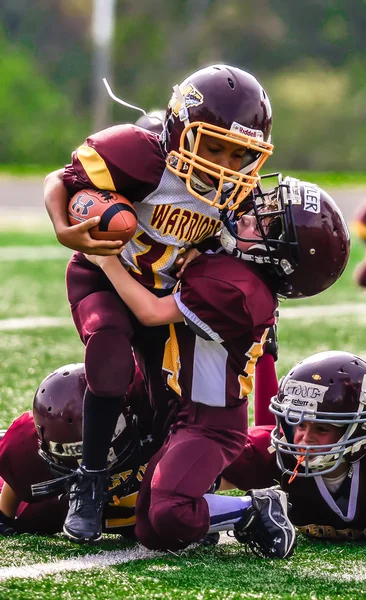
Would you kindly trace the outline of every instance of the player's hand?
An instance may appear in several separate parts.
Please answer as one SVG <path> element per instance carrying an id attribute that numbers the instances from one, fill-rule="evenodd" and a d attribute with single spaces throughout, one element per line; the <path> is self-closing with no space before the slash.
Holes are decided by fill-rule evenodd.
<path id="1" fill-rule="evenodd" d="M 175 262 L 175 266 L 178 270 L 175 275 L 179 278 L 181 277 L 185 269 L 189 262 L 193 261 L 192 260 L 200 255 L 200 252 L 195 248 L 190 248 L 182 254 L 178 256 L 178 257 Z"/>
<path id="2" fill-rule="evenodd" d="M 82 252 L 86 254 L 98 255 L 103 256 L 116 255 L 120 253 L 124 243 L 121 241 L 97 240 L 92 238 L 89 231 L 92 227 L 96 226 L 100 219 L 100 217 L 95 217 L 77 225 L 68 226 L 57 232 L 57 240 L 63 245 L 73 250 Z"/>
<path id="3" fill-rule="evenodd" d="M 16 528 L 16 523 L 15 519 L 8 517 L 1 511 L 0 512 L 0 536 L 7 537 L 13 535 L 17 533 Z"/>

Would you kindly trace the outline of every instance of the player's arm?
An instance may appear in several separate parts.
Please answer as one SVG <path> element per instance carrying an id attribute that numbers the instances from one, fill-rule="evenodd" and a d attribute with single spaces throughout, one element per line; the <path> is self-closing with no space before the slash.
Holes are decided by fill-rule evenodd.
<path id="1" fill-rule="evenodd" d="M 89 229 L 95 226 L 100 217 L 93 218 L 74 226 L 70 226 L 67 214 L 69 199 L 69 193 L 63 182 L 63 177 L 64 169 L 60 169 L 47 175 L 44 182 L 44 199 L 46 208 L 52 222 L 58 241 L 63 245 L 71 249 L 90 254 L 107 255 L 120 254 L 122 247 L 122 241 L 108 241 L 94 240 L 89 233 Z"/>
<path id="2" fill-rule="evenodd" d="M 86 256 L 89 260 L 101 268 L 112 284 L 121 298 L 142 324 L 148 326 L 155 326 L 184 321 L 183 315 L 176 303 L 172 294 L 162 298 L 157 297 L 133 278 L 125 269 L 117 257 Z"/>

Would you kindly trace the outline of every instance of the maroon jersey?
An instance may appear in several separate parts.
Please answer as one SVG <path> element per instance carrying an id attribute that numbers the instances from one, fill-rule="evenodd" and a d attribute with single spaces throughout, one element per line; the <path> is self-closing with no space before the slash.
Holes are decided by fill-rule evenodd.
<path id="1" fill-rule="evenodd" d="M 15 420 L 9 428 L 0 443 L 0 475 L 10 486 L 21 500 L 28 502 L 34 501 L 31 491 L 31 484 L 41 482 L 52 478 L 52 474 L 44 461 L 38 454 L 38 437 L 33 420 L 32 411 L 27 411 Z"/>
<path id="2" fill-rule="evenodd" d="M 168 385 L 183 399 L 216 407 L 234 406 L 244 403 L 252 387 L 252 382 L 256 361 L 263 352 L 263 347 L 269 327 L 275 322 L 273 316 L 277 302 L 267 284 L 263 281 L 254 267 L 223 252 L 218 254 L 202 254 L 187 266 L 179 288 L 174 295 L 175 300 L 184 317 L 186 322 L 170 326 L 170 337 L 166 344 L 163 365 L 163 371 Z"/>
<path id="3" fill-rule="evenodd" d="M 283 475 L 277 466 L 274 451 L 269 453 L 271 426 L 249 427 L 247 443 L 240 457 L 229 466 L 222 474 L 225 478 L 240 489 L 247 490 L 251 488 L 265 487 L 280 483 L 282 488 L 289 494 L 289 501 L 292 506 L 289 513 L 290 519 L 301 532 L 309 536 L 318 538 L 355 540 L 366 539 L 366 514 L 365 510 L 366 494 L 366 458 L 360 460 L 352 465 L 346 478 L 337 491 L 333 494 L 328 490 L 321 476 L 306 478 L 298 477 L 290 484 L 288 483 L 289 475 Z"/>
<path id="4" fill-rule="evenodd" d="M 66 497 L 49 499 L 41 496 L 33 498 L 30 485 L 52 479 L 53 475 L 45 462 L 38 454 L 38 437 L 33 420 L 32 411 L 27 411 L 14 421 L 0 442 L 0 477 L 8 483 L 22 502 L 18 512 L 18 518 L 22 517 L 23 522 L 19 521 L 22 531 L 44 533 L 52 533 L 62 530 L 62 526 L 68 510 L 68 502 Z M 138 493 L 138 484 L 142 479 L 146 469 L 146 465 L 141 465 L 137 475 L 137 482 L 134 488 L 126 495 L 115 494 L 104 508 L 104 522 L 103 531 L 108 533 L 123 533 L 126 527 L 135 525 L 135 506 Z M 126 468 L 123 472 L 115 472 L 111 477 L 110 490 L 125 481 L 132 471 Z M 30 516 L 26 515 L 27 507 L 33 503 L 42 504 L 47 508 L 52 507 L 52 524 L 41 510 L 28 511 Z"/>
<path id="5" fill-rule="evenodd" d="M 73 154 L 71 164 L 66 166 L 64 174 L 64 182 L 71 196 L 82 188 L 90 187 L 115 191 L 123 194 L 134 204 L 138 219 L 138 225 L 134 238 L 122 249 L 121 258 L 124 265 L 129 268 L 131 274 L 145 286 L 160 289 L 173 287 L 177 279 L 171 273 L 178 254 L 193 244 L 215 234 L 221 226 L 218 209 L 208 205 L 189 194 L 183 181 L 166 169 L 165 156 L 157 135 L 133 125 L 119 125 L 102 131 L 91 136 Z M 208 199 L 213 197 L 216 191 L 207 194 Z"/>

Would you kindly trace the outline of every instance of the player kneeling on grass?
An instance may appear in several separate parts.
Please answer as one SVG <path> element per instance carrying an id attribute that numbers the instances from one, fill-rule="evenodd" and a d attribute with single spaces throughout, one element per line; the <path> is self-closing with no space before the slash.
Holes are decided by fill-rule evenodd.
<path id="1" fill-rule="evenodd" d="M 280 382 L 277 395 L 272 398 L 270 409 L 276 416 L 277 426 L 250 427 L 247 444 L 239 458 L 222 473 L 221 489 L 270 486 L 275 481 L 281 481 L 281 488 L 287 492 L 290 504 L 289 516 L 300 532 L 314 538 L 355 541 L 366 539 L 366 516 L 364 508 L 366 500 L 366 361 L 351 353 L 339 351 L 317 353 L 305 359 L 292 368 Z M 269 451 L 271 439 L 276 453 Z"/>
<path id="2" fill-rule="evenodd" d="M 268 192 L 258 191 L 252 198 L 251 209 L 235 221 L 223 213 L 222 246 L 216 254 L 202 254 L 187 265 L 179 285 L 170 297 L 158 298 L 132 278 L 116 257 L 88 257 L 101 267 L 127 306 L 143 324 L 152 326 L 170 323 L 170 337 L 166 344 L 162 372 L 176 406 L 176 414 L 163 446 L 150 461 L 140 489 L 136 509 L 136 535 L 147 548 L 176 550 L 200 539 L 208 533 L 232 528 L 238 541 L 248 542 L 266 556 L 283 558 L 291 555 L 295 541 L 294 529 L 287 517 L 286 495 L 280 489 L 256 490 L 243 497 L 216 496 L 207 492 L 219 474 L 238 457 L 245 442 L 247 430 L 247 395 L 251 390 L 255 364 L 262 352 L 268 330 L 273 324 L 277 303 L 276 294 L 291 298 L 314 295 L 326 289 L 336 281 L 346 266 L 349 254 L 349 234 L 341 213 L 333 200 L 315 185 L 279 176 L 276 187 Z M 71 506 L 64 530 L 76 540 L 85 539 L 85 520 Z"/>

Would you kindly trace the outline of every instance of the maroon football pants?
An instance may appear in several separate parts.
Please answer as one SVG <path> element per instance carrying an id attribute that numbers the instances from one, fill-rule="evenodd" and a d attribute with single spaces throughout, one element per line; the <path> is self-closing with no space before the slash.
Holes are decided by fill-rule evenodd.
<path id="1" fill-rule="evenodd" d="M 179 422 L 177 428 L 173 427 L 163 446 L 150 460 L 140 488 L 136 508 L 136 534 L 139 541 L 148 548 L 177 550 L 199 540 L 207 533 L 209 526 L 209 515 L 208 506 L 203 496 L 210 488 L 218 476 L 240 453 L 245 443 L 247 426 L 247 404 L 234 408 L 218 408 L 190 402 L 184 422 Z"/>
<path id="2" fill-rule="evenodd" d="M 88 387 L 96 396 L 107 397 L 124 396 L 134 376 L 135 368 L 133 349 L 140 369 L 145 379 L 150 400 L 158 416 L 156 429 L 161 430 L 167 414 L 169 396 L 161 375 L 161 369 L 164 349 L 169 330 L 167 326 L 155 327 L 144 327 L 139 323 L 120 298 L 102 270 L 86 259 L 82 253 L 75 253 L 68 265 L 66 279 L 68 296 L 75 325 L 81 339 L 85 346 L 85 368 Z"/>

